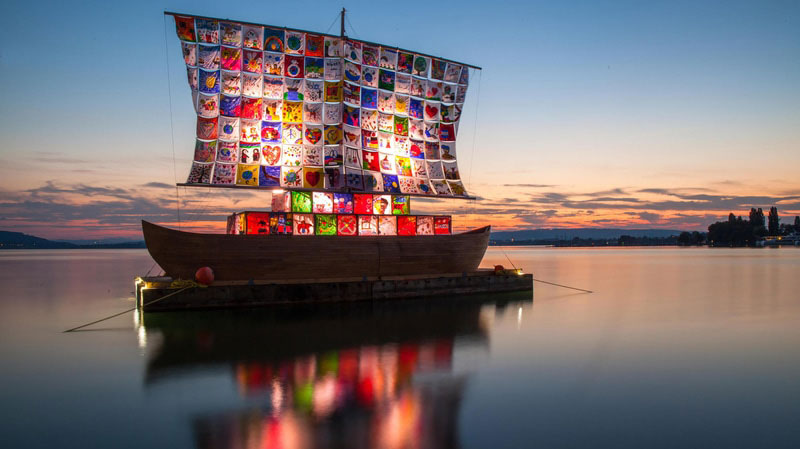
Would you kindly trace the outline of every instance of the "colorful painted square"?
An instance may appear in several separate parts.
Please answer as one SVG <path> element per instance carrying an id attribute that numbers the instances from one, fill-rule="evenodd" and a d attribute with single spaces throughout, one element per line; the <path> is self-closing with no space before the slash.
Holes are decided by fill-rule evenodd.
<path id="1" fill-rule="evenodd" d="M 410 197 L 402 195 L 391 195 L 392 202 L 392 206 L 391 213 L 394 215 L 408 215 L 410 212 Z"/>
<path id="2" fill-rule="evenodd" d="M 361 236 L 371 236 L 378 235 L 378 216 L 370 215 L 358 215 L 358 234 Z"/>
<path id="3" fill-rule="evenodd" d="M 314 228 L 315 224 L 314 215 L 310 214 L 302 214 L 294 213 L 292 219 L 293 217 L 293 235 L 304 236 L 310 236 L 314 235 Z"/>
<path id="4" fill-rule="evenodd" d="M 313 192 L 312 196 L 313 206 L 313 213 L 322 213 L 326 214 L 333 213 L 333 194 L 324 192 Z"/>
<path id="5" fill-rule="evenodd" d="M 435 216 L 434 219 L 434 233 L 437 235 L 442 235 L 451 234 L 451 216 Z"/>
<path id="6" fill-rule="evenodd" d="M 303 187 L 306 188 L 316 189 L 320 189 L 324 187 L 324 172 L 322 168 L 304 167 L 303 172 Z"/>
<path id="7" fill-rule="evenodd" d="M 372 213 L 376 215 L 383 215 L 387 214 L 391 215 L 391 211 L 392 199 L 391 195 L 373 195 L 373 209 Z"/>
<path id="8" fill-rule="evenodd" d="M 434 235 L 434 216 L 417 216 L 417 235 Z"/>
<path id="9" fill-rule="evenodd" d="M 258 179 L 259 165 L 252 165 L 238 164 L 237 172 L 236 185 L 257 186 L 258 184 Z"/>
<path id="10" fill-rule="evenodd" d="M 379 235 L 388 235 L 390 236 L 397 235 L 397 222 L 396 217 L 392 216 L 378 216 L 379 226 Z"/>
<path id="11" fill-rule="evenodd" d="M 259 173 L 259 186 L 264 187 L 275 187 L 280 186 L 280 174 L 281 166 L 265 166 L 261 165 Z"/>
<path id="12" fill-rule="evenodd" d="M 337 215 L 337 231 L 338 235 L 343 236 L 353 236 L 358 234 L 358 228 L 357 224 L 358 218 L 356 215 Z"/>
<path id="13" fill-rule="evenodd" d="M 334 212 L 338 214 L 354 214 L 354 198 L 353 194 L 347 193 L 334 193 Z"/>
<path id="14" fill-rule="evenodd" d="M 315 216 L 316 222 L 316 235 L 337 235 L 337 223 L 336 216 L 332 214 L 318 214 Z"/>
<path id="15" fill-rule="evenodd" d="M 263 35 L 264 33 L 264 50 L 273 52 L 277 52 L 284 53 L 284 30 L 278 29 L 268 28 L 264 28 Z"/>
<path id="16" fill-rule="evenodd" d="M 373 214 L 373 194 L 357 194 L 359 193 L 353 195 L 355 203 L 355 207 L 354 210 L 356 214 Z"/>
<path id="17" fill-rule="evenodd" d="M 292 212 L 297 213 L 312 213 L 312 196 L 311 192 L 291 191 L 292 207 Z"/>
<path id="18" fill-rule="evenodd" d="M 383 190 L 390 193 L 402 193 L 400 189 L 399 182 L 397 175 L 383 174 Z"/>
<path id="19" fill-rule="evenodd" d="M 416 235 L 416 231 L 417 225 L 416 216 L 398 216 L 397 219 L 397 234 L 403 236 L 412 236 Z"/>
<path id="20" fill-rule="evenodd" d="M 293 230 L 292 219 L 293 217 L 291 213 L 288 214 L 284 213 L 270 213 L 270 234 L 287 235 L 291 235 Z"/>
<path id="21" fill-rule="evenodd" d="M 176 29 L 179 39 L 184 41 L 195 42 L 196 40 L 194 19 L 190 17 L 185 17 L 175 16 Z"/>
<path id="22" fill-rule="evenodd" d="M 246 222 L 246 233 L 256 235 L 269 235 L 270 231 L 269 222 L 270 214 L 267 212 L 245 212 Z"/>

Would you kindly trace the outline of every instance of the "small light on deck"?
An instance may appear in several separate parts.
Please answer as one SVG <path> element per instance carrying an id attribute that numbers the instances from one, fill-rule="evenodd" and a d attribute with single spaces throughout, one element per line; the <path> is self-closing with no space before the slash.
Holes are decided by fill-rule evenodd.
<path id="1" fill-rule="evenodd" d="M 518 276 L 522 276 L 524 274 L 522 269 L 516 269 L 515 272 Z"/>

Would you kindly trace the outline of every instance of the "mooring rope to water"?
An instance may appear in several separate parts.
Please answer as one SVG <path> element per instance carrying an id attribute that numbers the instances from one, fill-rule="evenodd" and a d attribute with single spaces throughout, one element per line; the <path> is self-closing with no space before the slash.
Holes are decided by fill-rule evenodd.
<path id="1" fill-rule="evenodd" d="M 63 331 L 63 333 L 67 333 L 75 331 L 89 326 L 133 311 L 138 308 L 138 306 L 131 309 L 126 310 L 104 318 L 73 328 Z M 142 307 L 153 304 L 167 298 L 186 290 L 195 286 L 191 285 L 186 287 L 182 288 L 143 305 Z"/>
<path id="2" fill-rule="evenodd" d="M 593 293 L 593 291 L 588 290 L 564 285 L 546 281 L 533 278 L 533 281 L 551 285 L 560 287 L 570 289 L 581 291 L 587 293 Z M 500 248 L 503 254 L 515 270 L 518 269 L 502 248 Z"/>
<path id="3" fill-rule="evenodd" d="M 551 285 L 580 291 L 587 293 L 592 293 L 594 292 L 589 290 L 568 286 L 564 285 L 546 281 L 541 280 L 537 279 L 534 278 L 533 281 Z"/>

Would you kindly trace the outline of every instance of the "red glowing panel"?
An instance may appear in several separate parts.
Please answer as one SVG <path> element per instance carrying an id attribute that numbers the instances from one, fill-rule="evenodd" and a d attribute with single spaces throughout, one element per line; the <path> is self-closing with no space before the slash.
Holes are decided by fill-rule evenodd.
<path id="1" fill-rule="evenodd" d="M 411 236 L 416 235 L 416 231 L 417 225 L 416 216 L 398 216 L 397 234 L 403 236 Z"/>
<path id="2" fill-rule="evenodd" d="M 352 236 L 358 234 L 357 216 L 353 215 L 337 215 L 337 225 L 338 235 L 343 236 Z"/>
<path id="3" fill-rule="evenodd" d="M 440 235 L 451 234 L 451 217 L 447 216 L 439 216 L 434 218 L 434 231 L 436 235 Z"/>
<path id="4" fill-rule="evenodd" d="M 371 215 L 373 212 L 373 205 L 372 201 L 373 197 L 372 194 L 354 194 L 355 208 L 355 214 L 367 214 Z"/>
<path id="5" fill-rule="evenodd" d="M 267 235 L 270 233 L 269 224 L 269 213 L 265 212 L 246 212 L 246 234 Z"/>

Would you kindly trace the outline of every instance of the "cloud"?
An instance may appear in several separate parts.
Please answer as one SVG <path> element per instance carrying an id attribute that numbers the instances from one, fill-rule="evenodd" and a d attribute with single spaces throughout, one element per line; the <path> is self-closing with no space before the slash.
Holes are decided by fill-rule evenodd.
<path id="1" fill-rule="evenodd" d="M 145 184 L 142 184 L 142 187 L 158 188 L 165 189 L 174 189 L 176 185 L 165 184 L 167 183 L 155 182 L 149 182 Z"/>
<path id="2" fill-rule="evenodd" d="M 783 195 L 728 195 L 706 189 L 649 187 L 636 189 L 621 187 L 597 191 L 559 191 L 549 187 L 545 191 L 512 196 L 484 197 L 468 202 L 456 202 L 422 198 L 414 199 L 414 213 L 450 213 L 456 216 L 460 226 L 493 224 L 496 228 L 513 229 L 537 227 L 640 227 L 644 224 L 653 227 L 675 229 L 704 229 L 711 223 L 725 218 L 729 212 L 744 216 L 750 208 L 778 205 L 783 217 L 800 214 L 800 194 L 793 192 Z M 49 181 L 37 187 L 18 191 L 0 190 L 0 227 L 52 238 L 90 238 L 98 235 L 140 237 L 140 219 L 172 225 L 178 224 L 175 186 L 167 183 L 150 182 L 130 188 L 80 183 L 66 184 Z M 220 232 L 224 227 L 226 216 L 236 210 L 265 210 L 270 196 L 260 191 L 232 189 L 190 188 L 179 188 L 181 224 L 198 230 Z"/>
<path id="3" fill-rule="evenodd" d="M 662 215 L 656 213 L 646 212 L 627 212 L 624 214 L 638 218 L 649 223 L 653 224 L 657 223 L 662 220 Z"/>
<path id="4" fill-rule="evenodd" d="M 519 183 L 517 184 L 504 184 L 503 187 L 513 187 L 534 188 L 549 188 L 556 187 L 556 185 L 544 184 L 535 184 L 523 183 Z"/>
<path id="5" fill-rule="evenodd" d="M 0 227 L 52 238 L 93 236 L 98 235 L 141 236 L 140 220 L 168 223 L 178 222 L 178 215 L 174 186 L 160 183 L 149 183 L 130 189 L 108 186 L 92 186 L 84 184 L 63 185 L 50 181 L 39 187 L 16 192 L 0 191 Z M 202 229 L 222 229 L 232 203 L 241 203 L 241 209 L 264 209 L 269 197 L 256 197 L 254 192 L 218 191 L 213 195 L 199 191 L 181 192 L 180 215 L 182 222 L 203 223 Z"/>

